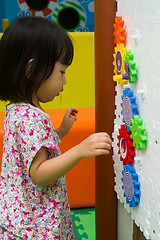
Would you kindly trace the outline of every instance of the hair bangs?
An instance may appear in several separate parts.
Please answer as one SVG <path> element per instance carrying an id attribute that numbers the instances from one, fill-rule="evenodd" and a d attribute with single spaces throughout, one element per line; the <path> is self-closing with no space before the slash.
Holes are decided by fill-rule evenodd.
<path id="1" fill-rule="evenodd" d="M 58 61 L 62 64 L 67 66 L 71 65 L 72 61 L 73 61 L 73 57 L 74 53 L 72 42 L 70 38 L 70 36 L 66 35 L 66 37 L 65 37 L 63 42 L 62 42 L 60 47 L 59 45 L 59 56 Z"/>

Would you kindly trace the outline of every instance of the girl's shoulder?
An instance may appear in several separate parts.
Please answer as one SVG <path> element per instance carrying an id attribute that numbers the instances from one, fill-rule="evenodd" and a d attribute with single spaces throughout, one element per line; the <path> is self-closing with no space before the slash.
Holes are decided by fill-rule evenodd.
<path id="1" fill-rule="evenodd" d="M 12 114 L 13 116 L 24 117 L 33 117 L 46 118 L 50 119 L 50 116 L 42 110 L 30 104 L 24 103 L 11 103 L 13 104 L 9 104 L 5 106 L 6 111 L 6 115 Z"/>
<path id="2" fill-rule="evenodd" d="M 6 106 L 6 109 L 5 122 L 9 122 L 8 121 L 13 123 L 14 121 L 14 124 L 18 122 L 18 123 L 22 122 L 26 124 L 35 124 L 35 125 L 40 122 L 44 124 L 44 125 L 50 123 L 50 116 L 42 110 L 29 104 L 23 103 L 14 103 Z"/>

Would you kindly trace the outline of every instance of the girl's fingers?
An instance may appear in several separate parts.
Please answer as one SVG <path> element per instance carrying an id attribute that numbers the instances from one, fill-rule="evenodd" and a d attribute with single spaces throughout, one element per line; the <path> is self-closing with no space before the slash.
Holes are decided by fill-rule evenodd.
<path id="1" fill-rule="evenodd" d="M 102 149 L 111 150 L 111 145 L 107 143 L 103 142 L 101 143 L 97 143 L 96 148 L 97 149 Z"/>
<path id="2" fill-rule="evenodd" d="M 96 153 L 95 156 L 103 155 L 107 155 L 111 152 L 109 150 L 105 149 L 96 149 Z"/>
<path id="3" fill-rule="evenodd" d="M 110 138 L 106 137 L 101 137 L 98 142 L 102 142 L 107 143 L 111 145 L 112 145 L 112 140 Z"/>
<path id="4" fill-rule="evenodd" d="M 66 117 L 76 116 L 77 112 L 78 114 L 78 109 L 74 108 L 70 108 L 66 111 L 66 115 L 65 113 Z"/>
<path id="5" fill-rule="evenodd" d="M 104 135 L 102 134 L 98 136 L 97 136 L 95 140 L 95 142 L 100 143 L 107 143 L 111 145 L 112 145 L 112 141 L 110 137 L 108 137 L 105 133 Z"/>
<path id="6" fill-rule="evenodd" d="M 110 138 L 109 134 L 106 132 L 97 132 L 99 133 L 95 133 L 95 135 L 100 136 L 102 136 Z"/>
<path id="7" fill-rule="evenodd" d="M 76 113 L 78 113 L 79 112 L 77 108 L 73 108 L 72 110 Z"/>
<path id="8" fill-rule="evenodd" d="M 71 116 L 70 118 L 73 122 L 77 120 L 76 115 L 75 116 Z"/>
<path id="9" fill-rule="evenodd" d="M 76 116 L 76 115 L 78 112 L 78 110 L 74 108 L 74 110 L 73 108 L 70 114 L 72 116 Z"/>

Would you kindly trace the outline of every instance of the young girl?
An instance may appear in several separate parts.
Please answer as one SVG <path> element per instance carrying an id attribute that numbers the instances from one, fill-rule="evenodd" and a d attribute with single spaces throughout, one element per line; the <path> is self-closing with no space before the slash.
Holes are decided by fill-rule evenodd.
<path id="1" fill-rule="evenodd" d="M 61 139 L 67 134 L 72 126 L 78 112 L 77 108 L 69 108 L 66 112 L 61 125 L 56 131 L 50 120 L 50 116 L 44 112 L 40 105 L 40 101 L 44 103 L 51 101 L 63 91 L 63 85 L 66 84 L 65 72 L 67 67 L 71 64 L 73 56 L 73 48 L 72 43 L 68 35 L 60 28 L 46 19 L 38 17 L 22 17 L 11 24 L 4 34 L 0 42 L 0 100 L 11 102 L 6 107 L 6 113 L 4 121 L 4 136 L 3 157 L 0 184 L 0 239 L 36 239 L 40 240 L 57 239 L 64 240 L 75 239 L 71 222 L 70 208 L 68 202 L 65 178 L 64 175 L 69 171 L 83 158 L 88 158 L 103 154 L 108 154 L 111 148 L 111 140 L 107 133 L 97 133 L 90 136 L 86 139 L 60 156 L 59 144 Z"/>

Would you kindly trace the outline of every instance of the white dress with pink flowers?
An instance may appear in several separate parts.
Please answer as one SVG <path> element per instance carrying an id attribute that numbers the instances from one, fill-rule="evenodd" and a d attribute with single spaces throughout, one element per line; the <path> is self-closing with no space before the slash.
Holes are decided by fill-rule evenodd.
<path id="1" fill-rule="evenodd" d="M 41 110 L 29 104 L 22 103 L 10 104 L 6 106 L 6 113 L 4 121 L 4 137 L 3 156 L 0 183 L 0 239 L 5 239 L 4 236 L 7 236 L 6 239 L 26 239 L 32 240 L 36 239 L 40 240 L 57 239 L 64 240 L 75 239 L 72 227 L 69 203 L 67 194 L 65 176 L 58 180 L 57 180 L 54 186 L 50 185 L 46 186 L 39 186 L 29 177 L 29 169 L 33 159 L 42 146 L 47 147 L 48 156 L 48 160 L 59 155 L 60 155 L 59 143 L 60 139 L 56 133 L 50 120 L 50 116 Z"/>

